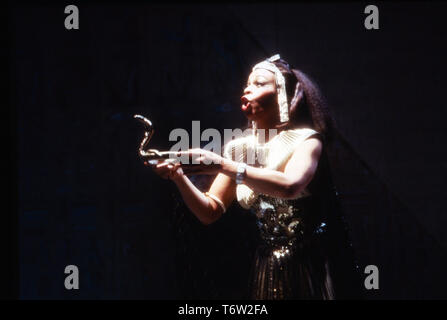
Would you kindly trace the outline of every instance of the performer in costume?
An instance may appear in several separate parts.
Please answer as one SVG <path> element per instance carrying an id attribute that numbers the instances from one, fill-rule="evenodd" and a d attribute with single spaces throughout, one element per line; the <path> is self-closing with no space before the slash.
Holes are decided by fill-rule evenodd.
<path id="1" fill-rule="evenodd" d="M 202 149 L 193 149 L 182 153 L 199 161 L 201 165 L 185 166 L 180 163 L 165 162 L 152 167 L 161 176 L 172 180 L 178 188 L 187 206 L 202 223 L 209 224 L 220 218 L 235 198 L 243 208 L 250 210 L 256 215 L 262 241 L 257 249 L 249 283 L 251 299 L 321 299 L 352 298 L 355 294 L 352 288 L 355 280 L 353 260 L 346 250 L 347 243 L 335 190 L 332 182 L 327 154 L 331 142 L 334 124 L 315 84 L 303 73 L 290 67 L 288 63 L 276 55 L 253 66 L 241 100 L 242 108 L 250 123 L 253 134 L 230 141 L 226 146 L 222 156 Z M 218 174 L 207 193 L 203 193 L 187 178 L 188 174 Z M 278 135 L 271 134 L 268 129 L 277 129 Z"/>

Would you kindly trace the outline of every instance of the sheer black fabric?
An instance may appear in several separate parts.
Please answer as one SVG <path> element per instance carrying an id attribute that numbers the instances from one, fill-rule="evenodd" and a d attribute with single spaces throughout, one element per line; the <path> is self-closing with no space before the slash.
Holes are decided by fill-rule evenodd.
<path id="1" fill-rule="evenodd" d="M 289 201 L 293 207 L 295 212 L 296 225 L 293 237 L 284 239 L 281 243 L 281 237 L 274 234 L 280 234 L 280 230 L 274 231 L 279 226 L 289 226 L 294 222 L 289 218 L 280 219 L 283 215 L 274 210 L 264 214 L 257 222 L 260 227 L 261 236 L 250 275 L 249 296 L 253 299 L 328 299 L 359 298 L 359 276 L 354 255 L 347 231 L 343 221 L 342 212 L 332 180 L 327 156 L 324 150 L 313 179 L 308 186 L 311 196 Z"/>

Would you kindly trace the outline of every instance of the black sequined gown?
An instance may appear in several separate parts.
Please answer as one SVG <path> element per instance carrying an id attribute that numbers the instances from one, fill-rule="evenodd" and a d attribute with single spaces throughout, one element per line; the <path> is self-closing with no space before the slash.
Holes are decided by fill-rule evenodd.
<path id="1" fill-rule="evenodd" d="M 256 215 L 261 239 L 256 251 L 249 284 L 249 298 L 254 299 L 321 299 L 352 298 L 351 286 L 355 283 L 353 259 L 348 250 L 348 241 L 340 215 L 338 203 L 331 179 L 327 156 L 324 149 L 317 170 L 311 182 L 297 199 L 290 200 L 282 199 L 255 193 L 246 186 L 238 186 L 238 202 Z M 278 161 L 270 159 L 264 167 L 277 168 L 287 161 L 297 144 L 312 136 L 320 136 L 316 131 L 309 129 L 299 129 L 280 133 L 267 149 L 269 154 L 274 153 Z M 239 158 L 235 153 L 235 146 L 247 144 L 242 140 L 226 147 L 225 156 L 242 161 L 247 160 L 245 151 Z M 282 151 L 284 155 L 277 155 Z"/>

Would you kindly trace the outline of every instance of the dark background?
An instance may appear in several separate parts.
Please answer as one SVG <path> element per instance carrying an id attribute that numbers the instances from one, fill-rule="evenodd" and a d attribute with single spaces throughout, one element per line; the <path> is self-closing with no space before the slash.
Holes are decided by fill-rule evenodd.
<path id="1" fill-rule="evenodd" d="M 380 290 L 364 291 L 368 299 L 417 299 L 444 298 L 447 238 L 444 182 L 446 178 L 445 126 L 446 48 L 445 3 L 376 3 L 380 11 L 380 30 L 364 29 L 365 3 L 205 4 L 79 3 L 80 30 L 64 29 L 64 4 L 11 4 L 9 14 L 12 124 L 17 165 L 10 170 L 16 179 L 17 225 L 17 267 L 18 297 L 25 299 L 111 299 L 242 298 L 257 234 L 252 216 L 235 204 L 221 220 L 209 227 L 202 226 L 184 208 L 173 185 L 157 177 L 140 162 L 136 152 L 143 128 L 130 117 L 137 112 L 148 116 L 157 128 L 151 146 L 164 150 L 169 148 L 168 133 L 175 128 L 191 129 L 191 120 L 200 120 L 202 128 L 236 128 L 246 124 L 239 107 L 239 99 L 251 67 L 259 61 L 276 53 L 315 79 L 329 102 L 338 124 L 340 136 L 333 162 L 334 174 L 361 269 L 370 264 L 378 265 L 380 273 Z M 69 291 L 64 288 L 64 267 L 70 264 L 78 265 L 80 272 L 80 289 Z M 209 181 L 195 176 L 195 182 L 204 188 Z"/>

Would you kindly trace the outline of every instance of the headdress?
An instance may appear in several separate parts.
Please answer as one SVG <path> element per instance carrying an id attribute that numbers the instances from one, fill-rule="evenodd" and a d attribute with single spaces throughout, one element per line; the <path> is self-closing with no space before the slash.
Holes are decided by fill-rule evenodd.
<path id="1" fill-rule="evenodd" d="M 285 85 L 285 81 L 284 77 L 281 72 L 273 62 L 280 59 L 280 55 L 277 54 L 255 65 L 252 70 L 253 71 L 257 69 L 265 69 L 275 73 L 277 92 L 277 97 L 278 101 L 280 118 L 280 123 L 289 121 L 289 116 L 287 99 L 287 95 Z"/>

